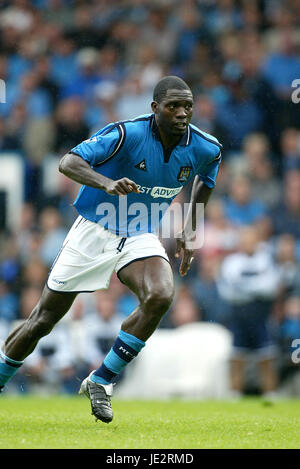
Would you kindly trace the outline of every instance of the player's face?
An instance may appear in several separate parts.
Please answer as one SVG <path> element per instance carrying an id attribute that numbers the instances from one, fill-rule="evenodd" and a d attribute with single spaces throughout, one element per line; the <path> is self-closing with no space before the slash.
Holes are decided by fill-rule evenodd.
<path id="1" fill-rule="evenodd" d="M 173 90 L 168 90 L 166 95 L 160 103 L 152 102 L 152 108 L 156 116 L 156 120 L 159 127 L 163 132 L 176 136 L 184 135 L 192 117 L 193 109 L 193 98 L 192 93 L 188 90 L 181 90 L 171 89 Z"/>

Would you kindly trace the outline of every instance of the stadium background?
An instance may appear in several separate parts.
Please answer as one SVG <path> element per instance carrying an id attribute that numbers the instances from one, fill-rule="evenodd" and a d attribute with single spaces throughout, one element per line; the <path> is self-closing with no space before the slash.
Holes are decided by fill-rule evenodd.
<path id="1" fill-rule="evenodd" d="M 206 210 L 205 246 L 198 251 L 189 275 L 183 279 L 178 276 L 178 263 L 173 257 L 174 247 L 172 241 L 166 244 L 174 270 L 177 291 L 173 306 L 160 326 L 165 331 L 187 325 L 219 324 L 228 329 L 232 312 L 230 306 L 221 295 L 218 286 L 220 268 L 227 257 L 238 250 L 242 227 L 251 225 L 255 229 L 258 246 L 271 253 L 274 272 L 280 273 L 280 285 L 269 301 L 270 313 L 269 322 L 272 344 L 276 346 L 275 363 L 279 389 L 285 389 L 292 395 L 299 393 L 300 386 L 290 384 L 299 374 L 299 367 L 291 361 L 292 341 L 300 336 L 300 105 L 292 102 L 292 81 L 300 77 L 300 6 L 297 0 L 240 1 L 228 0 L 153 1 L 135 0 L 122 1 L 17 0 L 0 3 L 0 77 L 6 84 L 6 103 L 0 103 L 0 224 L 0 339 L 4 340 L 16 321 L 26 318 L 38 300 L 50 267 L 76 214 L 71 205 L 79 186 L 58 173 L 58 161 L 64 153 L 110 121 L 130 118 L 149 112 L 153 86 L 163 75 L 179 75 L 191 86 L 195 99 L 193 123 L 218 138 L 224 147 L 223 160 L 214 195 Z M 89 295 L 80 295 L 68 315 L 38 347 L 8 388 L 11 393 L 54 391 L 73 393 L 78 390 L 78 379 L 102 359 L 119 329 L 121 321 L 136 305 L 135 297 L 114 277 L 109 291 Z M 249 372 L 244 392 L 261 393 L 255 373 Z M 188 201 L 189 189 L 181 197 L 181 202 Z"/>

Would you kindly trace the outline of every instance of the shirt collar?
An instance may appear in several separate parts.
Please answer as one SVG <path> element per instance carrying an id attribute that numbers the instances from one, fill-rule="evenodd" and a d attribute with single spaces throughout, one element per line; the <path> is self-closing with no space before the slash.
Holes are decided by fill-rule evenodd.
<path id="1" fill-rule="evenodd" d="M 191 140 L 191 130 L 189 125 L 184 135 L 182 136 L 180 140 L 177 144 L 176 146 L 188 146 Z M 157 125 L 156 122 L 154 114 L 153 114 L 151 118 L 150 124 L 151 126 L 152 132 L 154 136 L 157 140 L 161 141 L 159 130 Z"/>

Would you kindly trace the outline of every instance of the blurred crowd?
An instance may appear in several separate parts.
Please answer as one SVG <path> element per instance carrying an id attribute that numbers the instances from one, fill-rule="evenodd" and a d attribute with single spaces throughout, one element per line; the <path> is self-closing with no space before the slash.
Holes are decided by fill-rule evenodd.
<path id="1" fill-rule="evenodd" d="M 150 0 L 81 1 L 71 0 L 13 0 L 0 2 L 0 77 L 6 84 L 6 103 L 0 103 L 0 168 L 2 155 L 17 154 L 22 161 L 24 192 L 21 216 L 15 226 L 10 226 L 5 215 L 5 197 L 0 198 L 0 338 L 4 340 L 14 323 L 27 317 L 37 302 L 51 266 L 76 215 L 72 205 L 79 186 L 58 173 L 49 171 L 66 152 L 109 122 L 131 118 L 150 112 L 153 86 L 163 75 L 178 75 L 188 83 L 195 96 L 193 124 L 217 137 L 223 145 L 223 159 L 214 194 L 206 209 L 205 243 L 197 253 L 189 275 L 183 279 L 178 276 L 179 263 L 174 258 L 174 242 L 163 240 L 174 268 L 176 295 L 173 305 L 160 327 L 172 328 L 196 321 L 207 321 L 224 324 L 233 334 L 232 387 L 235 393 L 271 393 L 286 386 L 291 394 L 300 393 L 300 386 L 293 382 L 299 374 L 299 366 L 291 360 L 293 339 L 300 339 L 300 105 L 292 101 L 293 81 L 300 78 L 300 4 L 298 0 Z M 110 290 L 78 296 L 70 312 L 51 334 L 42 340 L 15 382 L 25 390 L 45 382 L 68 393 L 78 389 L 77 376 L 98 365 L 110 347 L 123 319 L 136 307 L 136 298 L 113 276 Z M 252 358 L 257 367 L 256 373 L 246 373 L 247 361 Z M 175 200 L 188 202 L 190 187 Z"/>

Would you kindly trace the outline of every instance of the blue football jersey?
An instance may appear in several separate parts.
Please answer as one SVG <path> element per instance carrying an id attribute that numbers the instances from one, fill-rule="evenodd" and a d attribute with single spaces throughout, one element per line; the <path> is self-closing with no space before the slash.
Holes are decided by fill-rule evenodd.
<path id="1" fill-rule="evenodd" d="M 154 114 L 147 114 L 132 120 L 118 122 L 109 124 L 87 140 L 72 148 L 71 152 L 80 156 L 91 165 L 94 170 L 113 180 L 117 180 L 126 177 L 132 180 L 138 185 L 140 193 L 131 193 L 126 196 L 109 195 L 105 191 L 82 185 L 74 204 L 79 214 L 91 221 L 99 223 L 105 228 L 114 233 L 123 237 L 127 237 L 148 232 L 157 232 L 159 222 L 172 201 L 187 183 L 197 175 L 210 188 L 214 187 L 221 159 L 221 145 L 216 138 L 200 130 L 195 126 L 190 124 L 178 144 L 167 152 L 163 147 Z"/>

